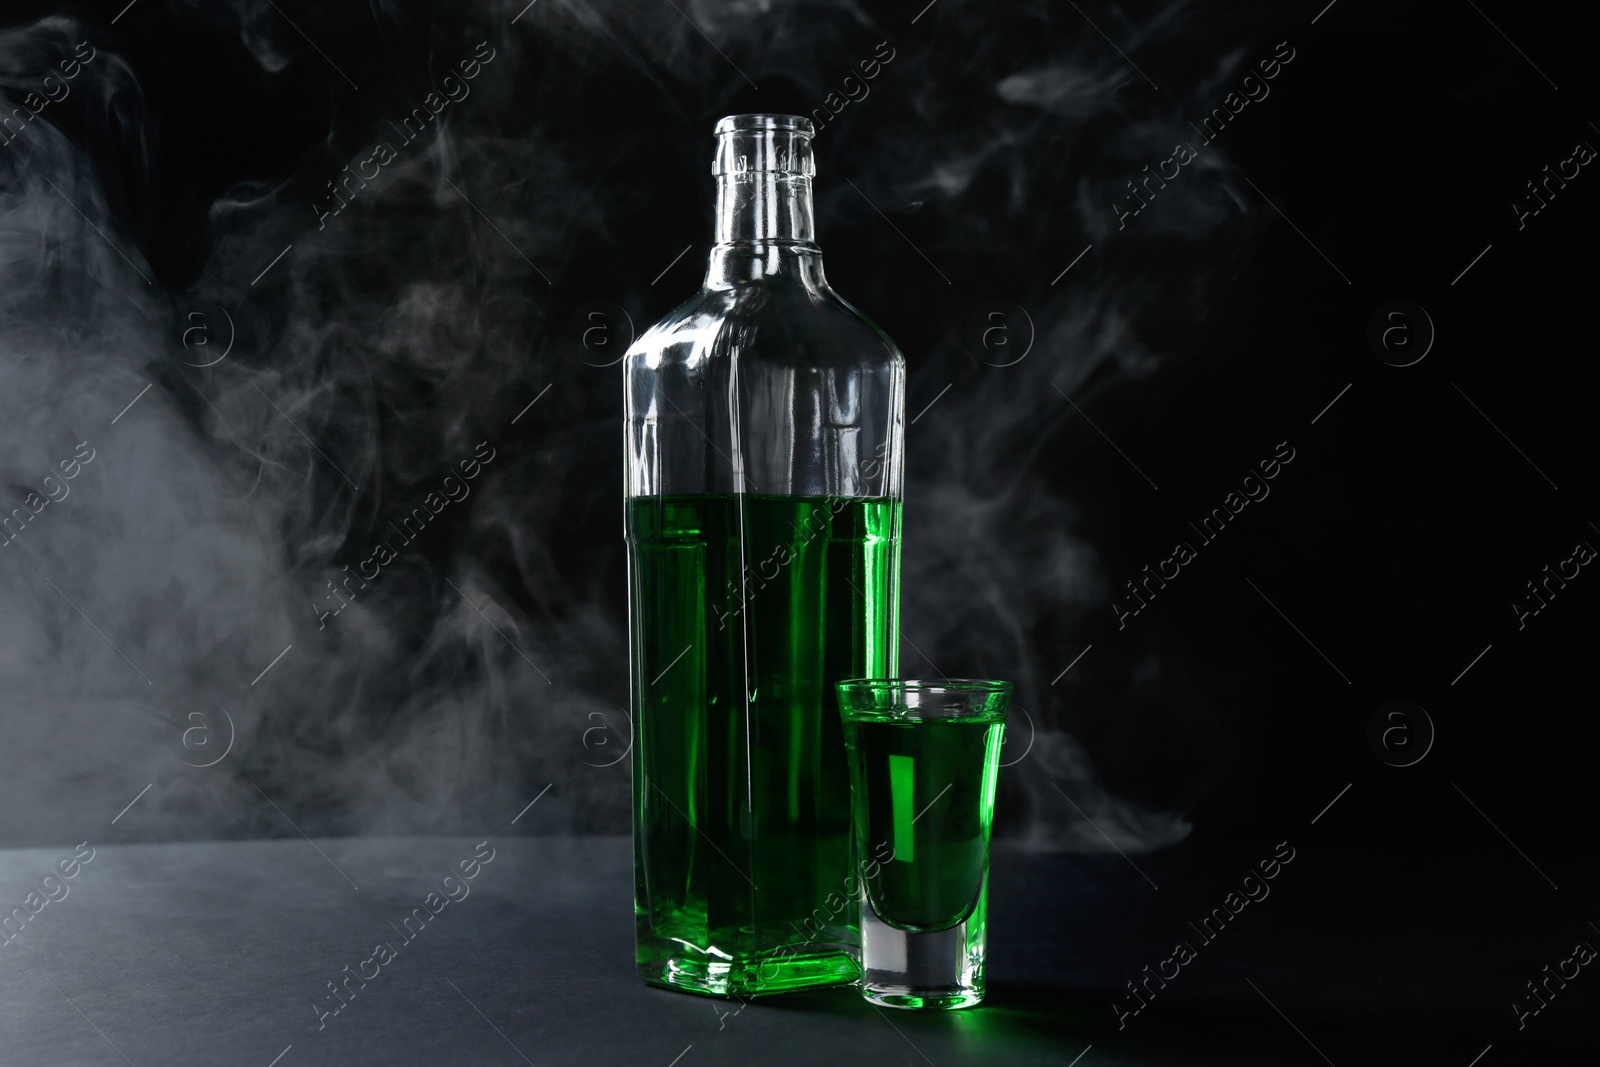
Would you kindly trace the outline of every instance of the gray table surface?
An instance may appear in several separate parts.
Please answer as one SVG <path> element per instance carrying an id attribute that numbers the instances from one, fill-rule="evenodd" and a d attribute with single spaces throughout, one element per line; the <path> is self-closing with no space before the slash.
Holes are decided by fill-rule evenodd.
<path id="1" fill-rule="evenodd" d="M 990 1034 L 963 1021 L 888 1020 L 846 988 L 740 1003 L 660 991 L 641 984 L 632 968 L 631 853 L 626 838 L 516 838 L 489 841 L 495 857 L 407 944 L 396 929 L 434 891 L 445 897 L 445 879 L 479 842 L 466 838 L 293 840 L 98 846 L 92 859 L 0 951 L 0 1065 L 219 1064 L 290 1067 L 308 1064 L 668 1064 L 868 1062 L 884 1064 L 971 1061 L 979 1044 L 1013 1064 L 1060 1062 L 1052 1040 L 1046 1048 L 1022 1035 Z M 0 903 L 21 906 L 70 847 L 0 851 Z M 321 1021 L 312 1004 L 334 1005 L 326 984 L 357 970 L 379 941 L 400 949 L 338 1014 Z"/>
<path id="2" fill-rule="evenodd" d="M 1183 858 L 1141 857 L 1141 874 L 1119 857 L 1032 856 L 997 847 L 992 881 L 990 998 L 981 1008 L 949 1013 L 884 1012 L 845 987 L 759 999 L 747 1005 L 647 988 L 633 972 L 630 853 L 626 838 L 514 838 L 490 840 L 495 857 L 407 944 L 396 929 L 477 845 L 477 839 L 403 838 L 101 845 L 56 901 L 43 905 L 0 950 L 0 1067 L 367 1064 L 629 1064 L 694 1067 L 711 1064 L 1070 1065 L 1147 1064 L 1283 1064 L 1429 1061 L 1376 1036 L 1400 1018 L 1418 1047 L 1462 1064 L 1487 1042 L 1515 1040 L 1504 1006 L 1517 984 L 1469 963 L 1496 950 L 1479 912 L 1469 950 L 1449 913 L 1410 904 L 1360 939 L 1331 919 L 1329 901 L 1349 897 L 1336 863 L 1293 888 L 1286 877 L 1256 918 L 1213 948 L 1134 1025 L 1118 1030 L 1110 1005 L 1120 987 L 1216 889 L 1202 884 L 1189 896 L 1176 882 Z M 21 907 L 70 847 L 0 851 L 0 911 Z M 326 984 L 356 970 L 380 941 L 400 950 L 338 1013 L 319 1022 L 314 1004 L 333 1005 Z M 1450 975 L 1465 976 L 1493 1011 L 1451 1007 Z M 1561 1011 L 1577 1024 L 1597 1001 L 1575 989 Z M 1439 872 L 1441 886 L 1484 866 L 1471 858 Z M 1563 1022 L 1538 1023 L 1552 1037 Z M 1156 894 L 1144 874 L 1166 883 Z"/>

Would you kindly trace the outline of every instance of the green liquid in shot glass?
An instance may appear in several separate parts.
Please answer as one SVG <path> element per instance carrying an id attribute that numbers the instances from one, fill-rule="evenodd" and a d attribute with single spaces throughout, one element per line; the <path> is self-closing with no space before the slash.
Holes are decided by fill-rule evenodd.
<path id="1" fill-rule="evenodd" d="M 1003 722 L 861 719 L 846 722 L 846 742 L 852 754 L 853 785 L 862 801 L 854 805 L 856 837 L 864 859 L 893 853 L 866 882 L 867 899 L 880 920 L 894 927 L 915 933 L 948 930 L 971 915 L 985 887 L 989 844 Z"/>

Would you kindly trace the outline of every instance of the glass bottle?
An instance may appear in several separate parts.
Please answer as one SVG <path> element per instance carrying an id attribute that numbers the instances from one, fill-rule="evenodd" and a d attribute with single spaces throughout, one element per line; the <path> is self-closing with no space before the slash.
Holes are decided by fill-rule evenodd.
<path id="1" fill-rule="evenodd" d="M 716 125 L 716 237 L 702 290 L 639 337 L 625 356 L 625 520 L 629 562 L 631 708 L 636 732 L 633 779 L 637 967 L 647 983 L 708 994 L 742 996 L 849 981 L 857 977 L 859 872 L 851 870 L 849 772 L 834 683 L 845 678 L 895 675 L 897 662 L 905 361 L 891 339 L 828 286 L 813 232 L 811 122 L 791 115 L 734 115 Z"/>

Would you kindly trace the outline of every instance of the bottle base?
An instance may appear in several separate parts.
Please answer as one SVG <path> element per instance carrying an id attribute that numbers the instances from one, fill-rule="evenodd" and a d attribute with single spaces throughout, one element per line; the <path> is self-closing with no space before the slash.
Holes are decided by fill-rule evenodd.
<path id="1" fill-rule="evenodd" d="M 637 963 L 638 973 L 648 985 L 707 996 L 746 998 L 789 991 L 853 983 L 860 978 L 860 968 L 853 956 L 844 950 L 726 960 L 679 956 Z"/>

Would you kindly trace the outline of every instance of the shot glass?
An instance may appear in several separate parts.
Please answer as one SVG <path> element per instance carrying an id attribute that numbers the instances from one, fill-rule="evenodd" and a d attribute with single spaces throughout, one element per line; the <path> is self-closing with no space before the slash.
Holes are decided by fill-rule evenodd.
<path id="1" fill-rule="evenodd" d="M 852 782 L 853 847 L 860 873 L 861 992 L 877 1005 L 910 1009 L 954 1009 L 978 1004 L 984 995 L 989 847 L 1004 722 L 1013 687 L 1010 682 L 966 679 L 853 679 L 837 683 Z"/>

